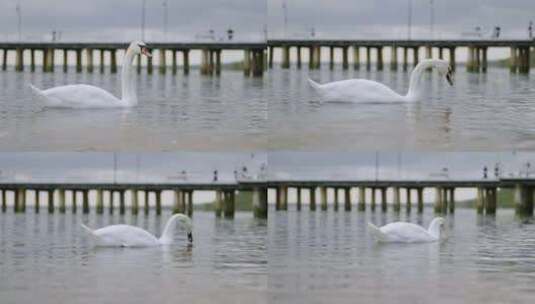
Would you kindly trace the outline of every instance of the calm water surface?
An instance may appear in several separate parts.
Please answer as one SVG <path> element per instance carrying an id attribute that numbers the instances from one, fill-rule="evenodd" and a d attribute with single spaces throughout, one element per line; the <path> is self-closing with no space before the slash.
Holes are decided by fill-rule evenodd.
<path id="1" fill-rule="evenodd" d="M 269 144 L 271 149 L 316 150 L 336 151 L 341 149 L 362 150 L 380 149 L 386 150 L 485 150 L 535 149 L 535 79 L 529 76 L 511 75 L 507 69 L 491 68 L 487 74 L 466 73 L 464 67 L 459 66 L 455 76 L 455 87 L 450 87 L 445 80 L 432 73 L 424 76 L 426 90 L 431 93 L 425 100 L 413 103 L 381 104 L 321 103 L 318 95 L 312 91 L 307 82 L 307 76 L 322 83 L 353 78 L 364 78 L 379 81 L 391 87 L 398 93 L 406 94 L 409 82 L 410 74 L 402 71 L 392 72 L 341 70 L 339 66 L 331 72 L 325 64 L 321 70 L 284 70 L 277 68 L 268 73 L 265 92 L 269 92 Z"/>
<path id="2" fill-rule="evenodd" d="M 193 217 L 194 233 L 194 245 L 188 248 L 184 235 L 177 233 L 176 244 L 166 248 L 131 249 L 109 248 L 94 248 L 80 226 L 83 221 L 92 227 L 100 227 L 111 224 L 127 223 L 139 226 L 159 235 L 170 213 L 166 212 L 160 217 L 155 216 L 85 215 L 34 213 L 30 207 L 25 214 L 14 214 L 10 212 L 0 215 L 0 298 L 2 303 L 91 303 L 213 303 L 216 298 L 218 303 L 236 303 L 240 301 L 263 303 L 267 284 L 267 251 L 266 246 L 267 228 L 265 220 L 255 220 L 250 213 L 237 213 L 234 220 L 215 219 L 214 213 L 196 212 Z"/>
<path id="3" fill-rule="evenodd" d="M 499 209 L 496 218 L 477 216 L 474 210 L 457 209 L 455 215 L 447 217 L 449 239 L 441 243 L 403 245 L 395 244 L 378 245 L 367 232 L 367 221 L 382 225 L 395 220 L 408 220 L 427 226 L 433 217 L 432 208 L 427 208 L 422 216 L 416 214 L 368 212 L 326 212 L 292 211 L 296 208 L 291 205 L 288 212 L 271 212 L 269 219 L 268 256 L 270 301 L 275 302 L 311 303 L 527 303 L 533 300 L 535 275 L 535 225 L 533 220 L 525 222 L 516 219 L 512 210 Z"/>
<path id="4" fill-rule="evenodd" d="M 98 86 L 120 96 L 120 74 L 76 73 L 71 70 L 66 74 L 59 70 L 54 73 L 29 72 L 17 73 L 12 71 L 0 73 L 0 149 L 6 151 L 56 151 L 60 150 L 79 151 L 121 151 L 232 150 L 256 149 L 266 146 L 267 112 L 263 79 L 244 77 L 241 71 L 224 70 L 221 77 L 202 77 L 197 70 L 192 70 L 189 76 L 167 74 L 163 77 L 157 73 L 148 76 L 144 71 L 137 79 L 139 105 L 129 109 L 44 109 L 34 97 L 28 87 L 30 82 L 42 89 L 67 84 L 83 83 Z"/>

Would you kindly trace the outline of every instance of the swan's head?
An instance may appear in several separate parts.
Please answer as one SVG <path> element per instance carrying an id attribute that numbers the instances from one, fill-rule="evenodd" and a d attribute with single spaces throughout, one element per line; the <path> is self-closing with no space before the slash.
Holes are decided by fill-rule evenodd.
<path id="1" fill-rule="evenodd" d="M 454 82 L 453 75 L 453 70 L 448 61 L 440 59 L 439 60 L 435 60 L 434 65 L 440 75 L 445 76 L 446 79 L 451 86 L 453 86 Z"/>
<path id="2" fill-rule="evenodd" d="M 152 55 L 148 47 L 145 42 L 139 41 L 134 41 L 130 44 L 129 49 L 136 55 L 144 55 L 148 57 L 152 57 Z"/>
<path id="3" fill-rule="evenodd" d="M 431 222 L 428 230 L 431 234 L 436 236 L 437 238 L 441 236 L 442 233 L 445 229 L 445 219 L 441 217 L 435 217 Z"/>

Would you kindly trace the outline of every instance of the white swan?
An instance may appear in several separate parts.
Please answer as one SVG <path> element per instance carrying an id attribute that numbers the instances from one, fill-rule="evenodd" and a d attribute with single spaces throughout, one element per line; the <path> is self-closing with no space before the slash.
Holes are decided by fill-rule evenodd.
<path id="1" fill-rule="evenodd" d="M 122 98 L 119 99 L 108 92 L 98 87 L 82 84 L 60 86 L 44 90 L 39 89 L 30 84 L 30 87 L 36 96 L 41 100 L 45 107 L 64 108 L 107 108 L 130 107 L 137 105 L 137 96 L 135 83 L 132 73 L 132 64 L 136 55 L 142 54 L 148 57 L 152 57 L 145 42 L 133 41 L 129 46 L 123 58 L 122 71 Z"/>
<path id="2" fill-rule="evenodd" d="M 175 221 L 179 222 L 187 232 L 188 241 L 193 243 L 192 232 L 192 224 L 190 218 L 183 214 L 174 214 L 167 222 L 160 238 L 157 238 L 152 234 L 141 228 L 129 225 L 113 225 L 94 230 L 82 224 L 81 225 L 93 238 L 97 246 L 106 247 L 147 247 L 163 245 L 170 245 L 173 241 L 173 235 L 176 226 Z"/>
<path id="3" fill-rule="evenodd" d="M 391 223 L 379 228 L 371 223 L 368 223 L 369 231 L 375 238 L 379 242 L 415 243 L 424 242 L 431 242 L 438 241 L 441 236 L 442 230 L 444 227 L 444 218 L 437 217 L 432 220 L 427 230 L 419 225 L 405 222 L 397 222 Z"/>
<path id="4" fill-rule="evenodd" d="M 310 84 L 319 94 L 323 101 L 350 102 L 398 102 L 417 101 L 422 98 L 422 77 L 425 70 L 429 68 L 433 68 L 437 69 L 440 75 L 445 75 L 446 79 L 450 85 L 453 85 L 453 71 L 447 61 L 438 59 L 428 59 L 420 62 L 412 72 L 408 92 L 404 97 L 383 84 L 374 81 L 363 79 L 354 79 L 338 81 L 324 84 L 319 84 L 308 78 Z"/>

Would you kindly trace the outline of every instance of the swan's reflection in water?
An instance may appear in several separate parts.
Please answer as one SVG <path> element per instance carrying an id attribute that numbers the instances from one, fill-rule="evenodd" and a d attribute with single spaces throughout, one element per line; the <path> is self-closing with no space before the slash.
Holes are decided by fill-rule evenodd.
<path id="1" fill-rule="evenodd" d="M 194 232 L 194 243 L 190 246 L 182 233 L 176 233 L 175 244 L 168 246 L 145 248 L 105 248 L 93 247 L 91 241 L 80 227 L 81 221 L 92 227 L 100 227 L 112 224 L 123 223 L 135 225 L 159 235 L 171 211 L 165 209 L 161 216 L 139 214 L 135 216 L 114 214 L 90 215 L 72 214 L 68 209 L 66 214 L 31 213 L 19 214 L 7 213 L 1 215 L 0 250 L 0 268 L 1 272 L 0 291 L 2 302 L 30 302 L 37 297 L 42 303 L 73 302 L 121 302 L 138 303 L 175 301 L 177 297 L 194 302 L 211 302 L 216 298 L 218 302 L 233 303 L 239 300 L 262 298 L 267 286 L 266 222 L 253 219 L 251 213 L 237 213 L 234 220 L 215 219 L 214 213 L 196 212 L 193 217 Z"/>

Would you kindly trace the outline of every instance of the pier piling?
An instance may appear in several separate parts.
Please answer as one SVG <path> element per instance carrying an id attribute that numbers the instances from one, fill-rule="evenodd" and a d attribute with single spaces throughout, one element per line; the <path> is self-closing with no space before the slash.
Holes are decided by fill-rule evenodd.
<path id="1" fill-rule="evenodd" d="M 261 187 L 257 187 L 259 188 L 254 188 L 252 191 L 252 197 L 253 211 L 254 217 L 259 218 L 267 218 L 268 216 L 267 193 L 267 188 Z"/>

